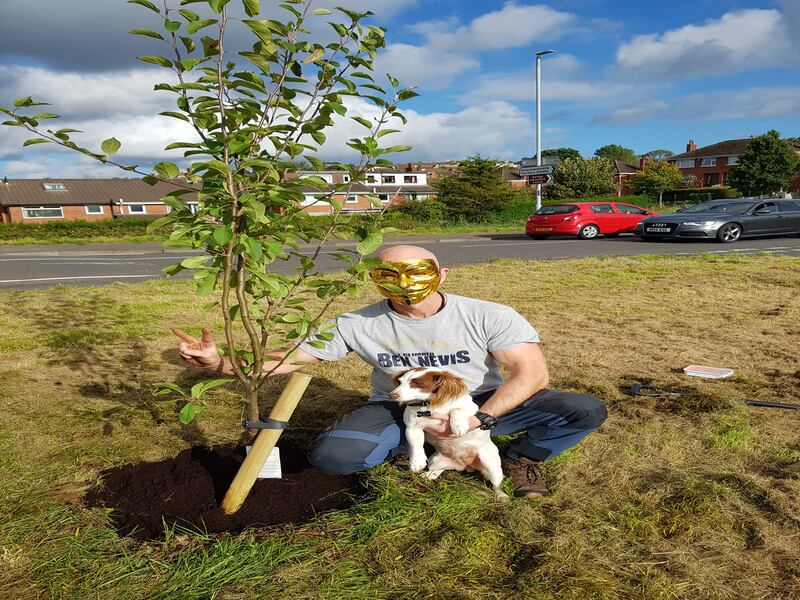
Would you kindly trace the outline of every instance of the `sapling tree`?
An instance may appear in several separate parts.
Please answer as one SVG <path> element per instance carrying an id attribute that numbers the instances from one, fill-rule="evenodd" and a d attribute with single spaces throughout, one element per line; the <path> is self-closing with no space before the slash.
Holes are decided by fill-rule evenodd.
<path id="1" fill-rule="evenodd" d="M 312 7 L 312 0 L 287 0 L 268 9 L 284 18 L 261 18 L 260 0 L 181 0 L 179 8 L 146 0 L 128 0 L 158 15 L 163 29 L 134 28 L 130 34 L 156 39 L 165 52 L 138 58 L 171 72 L 170 81 L 156 85 L 155 89 L 175 96 L 175 109 L 159 114 L 186 122 L 194 133 L 193 139 L 170 143 L 165 149 L 179 149 L 193 161 L 183 174 L 175 162 L 158 162 L 151 173 L 113 158 L 122 146 L 115 136 L 105 140 L 96 151 L 79 145 L 73 139 L 75 128 L 47 129 L 42 123 L 59 115 L 31 110 L 43 104 L 27 96 L 0 110 L 10 118 L 4 125 L 23 128 L 36 135 L 22 145 L 53 143 L 141 176 L 148 182 L 169 181 L 176 189 L 162 199 L 172 211 L 150 224 L 150 229 L 167 226 L 172 228 L 165 245 L 201 249 L 205 252 L 164 268 L 166 275 L 191 270 L 198 295 L 211 297 L 209 307 L 220 311 L 224 321 L 225 349 L 236 378 L 206 381 L 186 391 L 169 384 L 161 392 L 179 392 L 188 399 L 179 415 L 188 424 L 205 404 L 205 391 L 238 379 L 244 386 L 248 419 L 259 420 L 258 393 L 266 377 L 285 360 L 291 360 L 299 344 L 317 328 L 316 345 L 332 338 L 324 323 L 326 312 L 341 295 L 358 296 L 378 259 L 364 258 L 383 243 L 378 221 L 353 225 L 341 216 L 342 200 L 370 167 L 392 165 L 384 156 L 410 147 L 380 145 L 383 137 L 398 130 L 389 128 L 396 121 L 406 123 L 398 104 L 417 95 L 412 88 L 402 88 L 391 74 L 385 87 L 376 80 L 373 68 L 377 51 L 384 46 L 385 29 L 363 23 L 373 13 Z M 332 185 L 307 171 L 320 171 L 326 166 L 318 156 L 329 128 L 348 117 L 363 127 L 363 134 L 346 142 L 360 157 L 354 164 L 335 163 L 349 176 L 349 183 Z M 326 239 L 355 239 L 356 248 L 333 253 L 343 264 L 343 274 L 322 277 L 315 266 Z M 308 188 L 315 190 L 313 202 L 330 205 L 330 215 L 319 219 L 302 210 Z M 227 38 L 236 27 L 249 34 L 253 45 L 234 53 L 227 46 Z M 376 115 L 372 119 L 347 114 L 353 99 L 371 106 Z M 275 261 L 290 261 L 295 267 L 286 275 L 273 268 Z M 327 21 L 330 35 L 313 35 L 308 26 L 324 26 Z M 269 369 L 271 351 L 282 355 L 286 356 Z M 312 243 L 311 255 L 299 251 L 299 243 Z M 198 209 L 191 211 L 186 197 L 197 197 Z"/>

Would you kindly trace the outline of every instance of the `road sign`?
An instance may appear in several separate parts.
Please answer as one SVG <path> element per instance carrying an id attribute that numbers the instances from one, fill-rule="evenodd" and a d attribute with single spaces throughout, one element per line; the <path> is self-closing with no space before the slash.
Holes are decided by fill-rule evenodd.
<path id="1" fill-rule="evenodd" d="M 520 169 L 520 176 L 544 175 L 548 175 L 554 173 L 555 169 L 555 165 L 543 165 L 539 166 L 533 165 L 526 165 L 524 163 Z"/>
<path id="2" fill-rule="evenodd" d="M 531 185 L 549 185 L 553 183 L 554 179 L 552 174 L 544 174 L 542 175 L 533 175 L 528 177 L 528 180 Z"/>

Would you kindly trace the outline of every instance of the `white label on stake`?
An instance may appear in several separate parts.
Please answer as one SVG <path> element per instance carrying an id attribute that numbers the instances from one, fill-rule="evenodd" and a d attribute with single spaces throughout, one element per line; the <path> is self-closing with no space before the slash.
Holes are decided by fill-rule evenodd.
<path id="1" fill-rule="evenodd" d="M 275 478 L 282 479 L 282 473 L 280 459 L 279 447 L 274 447 L 260 471 L 257 478 Z M 251 446 L 246 446 L 246 451 L 248 456 L 253 446 Z"/>

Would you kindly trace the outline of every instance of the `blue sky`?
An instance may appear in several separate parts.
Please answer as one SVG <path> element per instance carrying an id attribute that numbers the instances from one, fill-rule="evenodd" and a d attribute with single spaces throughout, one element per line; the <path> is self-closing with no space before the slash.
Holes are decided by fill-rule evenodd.
<path id="1" fill-rule="evenodd" d="M 777 129 L 787 136 L 800 135 L 800 0 L 675 0 L 669 3 L 597 0 L 564 0 L 557 2 L 430 0 L 317 0 L 317 6 L 341 4 L 375 11 L 374 23 L 388 27 L 388 47 L 378 58 L 378 69 L 396 74 L 404 84 L 417 85 L 422 95 L 406 104 L 409 126 L 392 141 L 416 146 L 404 156 L 410 160 L 458 159 L 473 154 L 512 160 L 534 152 L 533 106 L 534 88 L 533 53 L 549 47 L 558 51 L 543 62 L 543 147 L 571 146 L 590 156 L 598 146 L 614 143 L 633 148 L 638 154 L 661 147 L 681 153 L 690 137 L 702 145 Z M 123 142 L 123 157 L 144 166 L 174 156 L 161 148 L 184 133 L 173 122 L 153 115 L 164 108 L 164 98 L 149 91 L 164 75 L 135 61 L 136 54 L 154 53 L 145 40 L 124 35 L 129 28 L 147 24 L 147 11 L 118 0 L 4 0 L 4 17 L 0 25 L 0 104 L 8 105 L 15 97 L 29 94 L 51 101 L 54 111 L 65 115 L 64 124 L 84 130 L 87 145 L 113 135 Z M 20 151 L 21 138 L 14 130 L 0 129 L 0 176 L 19 177 L 116 176 L 117 172 L 41 145 Z M 349 159 L 344 140 L 358 129 L 345 124 L 325 148 L 325 158 Z M 369 107 L 355 104 L 350 110 L 369 117 Z"/>

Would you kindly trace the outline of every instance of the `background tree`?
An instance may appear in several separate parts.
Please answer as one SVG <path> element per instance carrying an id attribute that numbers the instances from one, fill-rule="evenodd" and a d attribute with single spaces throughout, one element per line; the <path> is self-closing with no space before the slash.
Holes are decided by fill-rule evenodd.
<path id="1" fill-rule="evenodd" d="M 661 161 L 674 156 L 674 152 L 666 149 L 657 149 L 646 152 L 643 156 L 649 160 Z"/>
<path id="2" fill-rule="evenodd" d="M 171 8 L 166 0 L 160 7 L 149 0 L 129 0 L 159 15 L 164 31 L 136 28 L 129 33 L 152 38 L 165 47 L 165 55 L 142 56 L 138 59 L 171 71 L 170 81 L 154 88 L 176 95 L 176 109 L 160 114 L 190 123 L 196 135 L 192 140 L 171 142 L 165 149 L 181 149 L 194 160 L 187 180 L 179 179 L 179 165 L 166 161 L 155 164 L 155 175 L 113 159 L 122 145 L 114 136 L 102 142 L 98 151 L 79 146 L 71 139 L 74 129 L 45 130 L 39 122 L 59 116 L 52 113 L 25 114 L 28 108 L 42 105 L 29 97 L 16 100 L 12 108 L 0 108 L 11 120 L 5 123 L 37 134 L 22 145 L 53 143 L 145 177 L 145 182 L 167 181 L 179 188 L 162 199 L 173 211 L 150 224 L 152 229 L 169 223 L 173 231 L 165 245 L 206 250 L 164 269 L 169 276 L 186 269 L 192 272 L 198 295 L 211 297 L 209 308 L 219 310 L 224 321 L 225 352 L 245 392 L 245 410 L 250 420 L 259 420 L 258 393 L 270 372 L 265 367 L 271 352 L 289 350 L 286 360 L 291 360 L 299 344 L 317 327 L 321 341 L 333 338 L 323 325 L 327 309 L 343 294 L 357 296 L 367 281 L 369 270 L 380 261 L 363 258 L 382 245 L 382 234 L 375 224 L 352 226 L 341 218 L 342 200 L 372 165 L 392 165 L 384 156 L 410 147 L 380 145 L 383 136 L 398 130 L 386 129 L 389 121 L 406 122 L 397 104 L 418 94 L 388 76 L 391 89 L 381 87 L 371 73 L 377 51 L 385 45 L 383 28 L 362 23 L 370 15 L 341 8 L 312 10 L 309 0 L 284 0 L 281 20 L 259 20 L 260 0 L 242 0 L 241 5 L 249 19 L 232 19 L 227 0 L 182 0 L 197 11 Z M 321 176 L 299 176 L 301 171 L 325 169 L 317 154 L 326 140 L 325 131 L 348 114 L 347 97 L 373 105 L 376 117 L 350 116 L 365 132 L 346 143 L 360 155 L 355 165 L 338 163 L 352 181 L 330 188 Z M 315 267 L 324 242 L 330 238 L 356 238 L 356 250 L 339 250 L 333 255 L 343 262 L 344 275 L 322 276 Z M 187 397 L 179 418 L 186 424 L 205 406 L 204 392 L 231 379 L 198 383 L 189 392 L 168 383 L 164 390 Z M 319 219 L 302 210 L 303 185 L 320 190 L 316 202 L 331 205 L 331 218 Z M 232 26 L 249 32 L 251 45 L 236 53 L 228 49 L 226 34 Z M 322 43 L 311 37 L 311 20 L 326 19 L 330 38 Z M 193 214 L 183 197 L 196 194 L 200 208 Z M 272 263 L 292 260 L 295 268 L 287 274 Z M 298 251 L 299 242 L 317 245 L 310 255 Z"/>
<path id="3" fill-rule="evenodd" d="M 549 197 L 558 198 L 587 198 L 600 195 L 606 195 L 611 193 L 615 190 L 613 164 L 610 160 L 602 158 L 570 158 L 560 162 L 554 174 L 554 183 L 544 188 Z"/>
<path id="4" fill-rule="evenodd" d="M 635 152 L 631 149 L 615 144 L 611 144 L 598 148 L 595 152 L 595 157 L 611 160 L 619 160 L 631 164 L 638 164 L 639 160 Z"/>
<path id="5" fill-rule="evenodd" d="M 542 151 L 542 157 L 552 156 L 556 156 L 561 161 L 571 158 L 581 158 L 581 155 L 579 151 L 573 148 L 567 147 L 560 148 L 552 149 L 547 149 Z"/>
<path id="6" fill-rule="evenodd" d="M 497 210 L 510 194 L 510 187 L 502 178 L 496 161 L 482 158 L 476 155 L 458 163 L 459 167 L 457 174 L 433 180 L 431 184 L 437 191 L 439 202 L 445 206 L 448 216 L 480 223 L 485 221 L 488 214 Z"/>
<path id="7" fill-rule="evenodd" d="M 771 130 L 765 134 L 752 138 L 745 151 L 739 158 L 739 163 L 730 171 L 729 184 L 747 196 L 754 196 L 774 193 L 787 188 L 800 168 L 800 158 L 794 150 L 789 142 L 781 139 L 778 131 Z"/>
<path id="8" fill-rule="evenodd" d="M 631 180 L 634 186 L 641 192 L 652 197 L 658 196 L 659 206 L 662 206 L 662 198 L 664 192 L 675 188 L 683 182 L 683 176 L 679 168 L 673 163 L 665 161 L 647 161 L 640 170 L 635 173 Z"/>

